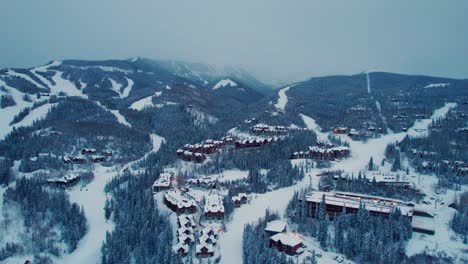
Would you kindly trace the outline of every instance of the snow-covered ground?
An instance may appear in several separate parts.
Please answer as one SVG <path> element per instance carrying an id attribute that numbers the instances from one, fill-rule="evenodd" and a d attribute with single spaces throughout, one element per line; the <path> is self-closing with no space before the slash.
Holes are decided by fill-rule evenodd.
<path id="1" fill-rule="evenodd" d="M 468 246 L 463 244 L 463 240 L 460 235 L 456 235 L 450 226 L 450 222 L 456 210 L 449 207 L 442 207 L 437 213 L 434 220 L 435 224 L 435 235 L 429 235 L 418 233 L 413 233 L 413 236 L 408 243 L 406 250 L 407 255 L 410 256 L 427 251 L 429 254 L 432 253 L 436 254 L 440 252 L 444 252 L 450 257 L 454 258 L 454 263 L 468 263 L 468 256 L 466 253 Z"/>
<path id="2" fill-rule="evenodd" d="M 216 178 L 217 178 L 219 182 L 224 182 L 240 180 L 245 179 L 248 177 L 248 171 L 236 170 L 225 170 L 221 173 L 219 174 L 209 175 Z"/>
<path id="3" fill-rule="evenodd" d="M 88 225 L 88 232 L 80 241 L 76 250 L 71 254 L 63 256 L 59 261 L 62 263 L 100 263 L 101 257 L 101 247 L 107 231 L 112 231 L 114 227 L 113 221 L 106 221 L 104 214 L 104 207 L 106 199 L 106 194 L 104 190 L 105 185 L 116 175 L 116 170 L 110 167 L 104 167 L 97 164 L 94 173 L 95 177 L 93 181 L 84 188 L 77 187 L 69 192 L 71 202 L 77 203 L 84 208 L 86 218 Z"/>

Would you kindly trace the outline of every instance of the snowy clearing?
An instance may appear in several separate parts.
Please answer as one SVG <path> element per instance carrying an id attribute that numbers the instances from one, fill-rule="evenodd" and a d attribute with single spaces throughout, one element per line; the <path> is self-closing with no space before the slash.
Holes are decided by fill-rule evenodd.
<path id="1" fill-rule="evenodd" d="M 305 124 L 307 128 L 313 131 L 317 136 L 317 140 L 320 141 L 328 141 L 328 133 L 323 133 L 321 127 L 316 123 L 315 119 L 312 118 L 303 114 L 300 114 L 301 117 Z"/>
<path id="2" fill-rule="evenodd" d="M 215 90 L 223 87 L 228 86 L 234 87 L 238 85 L 233 81 L 229 79 L 223 79 L 225 80 L 221 80 L 213 86 L 213 90 Z"/>
<path id="3" fill-rule="evenodd" d="M 123 91 L 121 95 L 121 97 L 125 98 L 126 96 L 127 98 L 130 93 L 132 89 L 134 84 L 133 80 L 130 79 L 125 77 L 127 81 L 128 84 L 127 85 L 123 90 Z"/>
<path id="4" fill-rule="evenodd" d="M 236 170 L 224 170 L 222 173 L 218 174 L 209 175 L 209 176 L 217 178 L 219 182 L 226 182 L 240 180 L 246 179 L 248 176 L 248 171 Z"/>

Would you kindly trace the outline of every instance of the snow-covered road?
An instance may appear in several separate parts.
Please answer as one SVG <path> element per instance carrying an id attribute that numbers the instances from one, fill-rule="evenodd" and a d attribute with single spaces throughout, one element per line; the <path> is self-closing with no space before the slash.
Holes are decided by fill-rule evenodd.
<path id="1" fill-rule="evenodd" d="M 309 186 L 310 180 L 317 181 L 317 177 L 314 177 L 320 170 L 314 169 L 305 175 L 303 180 L 292 186 L 273 191 L 263 194 L 257 194 L 252 198 L 250 203 L 236 209 L 233 214 L 232 219 L 227 225 L 227 229 L 225 233 L 221 234 L 219 240 L 221 259 L 221 263 L 226 264 L 236 264 L 242 262 L 242 245 L 243 229 L 245 224 L 253 222 L 264 216 L 265 210 L 268 208 L 279 213 L 282 215 L 286 210 L 288 203 L 295 191 L 299 191 Z M 407 133 L 388 134 L 376 139 L 371 139 L 366 142 L 354 141 L 346 136 L 342 136 L 350 143 L 351 153 L 351 157 L 342 161 L 332 163 L 332 169 L 342 169 L 347 171 L 356 173 L 364 168 L 372 155 L 375 161 L 380 161 L 384 156 L 385 149 L 388 143 L 401 141 L 408 134 L 412 136 L 424 136 L 427 129 L 433 119 L 444 117 L 450 109 L 454 108 L 457 105 L 453 103 L 447 103 L 444 107 L 435 110 L 431 118 L 418 121 L 414 125 Z M 317 133 L 319 139 L 328 139 L 328 133 L 324 133 L 317 124 L 314 119 L 305 115 L 301 114 L 303 120 L 307 127 Z"/>

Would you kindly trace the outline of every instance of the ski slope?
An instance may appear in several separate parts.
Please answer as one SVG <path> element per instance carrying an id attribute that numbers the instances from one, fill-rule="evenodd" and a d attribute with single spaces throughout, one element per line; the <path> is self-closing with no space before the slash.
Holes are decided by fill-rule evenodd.
<path id="1" fill-rule="evenodd" d="M 77 187 L 73 190 L 69 192 L 71 202 L 77 203 L 84 208 L 84 210 L 88 225 L 88 230 L 86 234 L 79 242 L 76 250 L 70 254 L 62 257 L 59 261 L 61 263 L 100 263 L 101 259 L 101 247 L 106 235 L 106 232 L 111 232 L 114 227 L 113 221 L 106 221 L 104 214 L 104 207 L 106 199 L 106 194 L 104 190 L 105 185 L 116 175 L 116 171 L 109 167 L 104 167 L 97 164 L 95 169 L 93 172 L 95 176 L 94 180 L 84 188 Z"/>

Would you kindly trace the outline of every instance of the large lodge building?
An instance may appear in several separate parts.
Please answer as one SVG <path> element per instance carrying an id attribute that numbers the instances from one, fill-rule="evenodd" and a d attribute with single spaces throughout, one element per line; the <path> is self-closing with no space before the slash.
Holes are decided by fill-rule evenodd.
<path id="1" fill-rule="evenodd" d="M 414 211 L 414 205 L 398 200 L 352 193 L 340 192 L 329 192 L 313 191 L 306 196 L 306 205 L 309 216 L 315 218 L 319 207 L 323 200 L 325 201 L 325 207 L 331 219 L 336 215 L 342 213 L 344 208 L 346 213 L 356 213 L 362 204 L 371 214 L 387 217 L 398 208 L 401 212 L 402 215 L 410 217 L 412 219 Z"/>

